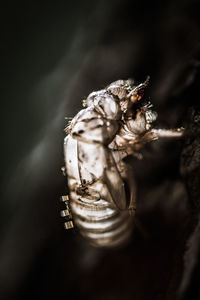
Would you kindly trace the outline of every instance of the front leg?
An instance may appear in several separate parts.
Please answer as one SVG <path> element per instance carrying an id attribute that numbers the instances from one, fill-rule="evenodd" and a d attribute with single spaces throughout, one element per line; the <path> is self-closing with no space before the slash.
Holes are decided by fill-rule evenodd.
<path id="1" fill-rule="evenodd" d="M 161 137 L 162 138 L 178 138 L 182 136 L 183 136 L 184 132 L 184 128 L 182 126 L 181 128 L 173 129 L 151 129 L 151 131 L 150 131 L 155 138 L 153 139 L 157 139 Z"/>
<path id="2" fill-rule="evenodd" d="M 184 129 L 183 128 L 179 128 L 177 129 L 152 129 L 148 131 L 143 135 L 133 139 L 129 141 L 129 145 L 133 147 L 133 149 L 137 151 L 141 149 L 146 143 L 156 140 L 159 138 L 178 138 L 182 137 L 184 133 Z"/>

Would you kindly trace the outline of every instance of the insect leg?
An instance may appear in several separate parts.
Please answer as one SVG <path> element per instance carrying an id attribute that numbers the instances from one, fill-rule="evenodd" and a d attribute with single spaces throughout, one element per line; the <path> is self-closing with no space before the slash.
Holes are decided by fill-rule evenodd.
<path id="1" fill-rule="evenodd" d="M 154 136 L 155 134 L 155 137 L 160 138 L 160 137 L 163 138 L 178 138 L 182 136 L 183 136 L 184 130 L 183 128 L 180 128 L 176 129 L 152 129 L 151 131 Z"/>
<path id="2" fill-rule="evenodd" d="M 64 224 L 65 229 L 70 229 L 74 227 L 72 219 L 71 211 L 70 209 L 69 202 L 70 200 L 68 195 L 63 195 L 65 196 L 61 196 L 60 200 L 65 203 L 66 207 L 67 208 L 61 211 L 61 216 L 66 218 L 67 220 Z"/>
<path id="3" fill-rule="evenodd" d="M 125 184 L 126 200 L 127 201 L 126 205 L 129 211 L 130 215 L 135 215 L 136 207 L 136 186 L 135 179 L 133 171 L 133 169 L 129 164 L 124 161 L 121 161 L 120 164 L 120 174 Z"/>

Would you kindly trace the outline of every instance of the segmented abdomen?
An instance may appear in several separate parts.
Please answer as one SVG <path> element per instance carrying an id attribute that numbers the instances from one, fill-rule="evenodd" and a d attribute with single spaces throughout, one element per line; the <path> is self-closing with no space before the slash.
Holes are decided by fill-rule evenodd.
<path id="1" fill-rule="evenodd" d="M 80 196 L 75 193 L 71 193 L 70 200 L 71 198 L 71 206 L 74 222 L 80 230 L 80 232 L 85 238 L 89 239 L 91 244 L 102 247 L 115 247 L 123 245 L 129 240 L 132 230 L 132 219 L 129 215 L 127 211 L 122 212 L 117 209 L 113 206 L 107 201 L 102 199 L 96 201 L 92 201 L 87 199 Z"/>
<path id="2" fill-rule="evenodd" d="M 81 235 L 89 240 L 91 244 L 101 247 L 117 247 L 125 244 L 129 240 L 133 227 L 132 218 L 127 211 L 120 211 L 116 206 L 113 201 L 108 187 L 104 182 L 101 176 L 97 177 L 97 172 L 95 175 L 95 170 L 101 169 L 103 173 L 104 167 L 93 167 L 81 170 L 82 162 L 80 162 L 78 150 L 79 148 L 78 142 L 69 135 L 66 137 L 64 145 L 65 159 L 66 167 L 68 178 L 68 184 L 70 192 L 70 206 L 74 224 L 79 228 Z M 83 182 L 92 175 L 95 177 L 94 181 L 89 184 Z M 85 180 L 81 174 L 81 171 L 85 176 Z M 102 149 L 97 149 L 99 154 Z"/>

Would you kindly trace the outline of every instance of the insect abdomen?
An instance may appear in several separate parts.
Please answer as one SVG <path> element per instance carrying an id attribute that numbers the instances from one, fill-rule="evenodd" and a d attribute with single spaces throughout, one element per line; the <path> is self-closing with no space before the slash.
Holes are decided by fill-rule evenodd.
<path id="1" fill-rule="evenodd" d="M 66 137 L 64 146 L 66 167 L 68 178 L 68 184 L 70 192 L 70 205 L 74 224 L 79 228 L 81 235 L 88 239 L 92 245 L 100 247 L 117 247 L 123 245 L 128 241 L 132 231 L 132 219 L 127 211 L 120 211 L 113 202 L 108 186 L 104 182 L 102 175 L 104 171 L 104 160 L 100 154 L 105 151 L 101 146 L 89 145 L 90 147 L 86 144 L 88 150 L 87 154 L 91 151 L 90 157 L 94 158 L 96 153 L 98 153 L 99 162 L 97 159 L 95 167 L 91 164 L 87 163 L 87 161 L 80 161 L 79 157 L 81 152 L 80 143 L 69 135 Z M 85 181 L 94 177 L 94 180 L 90 184 Z M 94 149 L 94 155 L 93 155 L 92 146 Z M 84 143 L 81 147 L 85 147 Z"/>
<path id="2" fill-rule="evenodd" d="M 71 194 L 71 206 L 74 222 L 80 230 L 81 235 L 90 240 L 91 244 L 96 246 L 107 247 L 115 247 L 120 246 L 126 242 L 127 242 L 129 238 L 132 231 L 132 220 L 127 212 L 121 212 L 105 200 L 101 199 L 90 203 L 88 203 L 87 199 L 81 198 L 79 196 Z"/>

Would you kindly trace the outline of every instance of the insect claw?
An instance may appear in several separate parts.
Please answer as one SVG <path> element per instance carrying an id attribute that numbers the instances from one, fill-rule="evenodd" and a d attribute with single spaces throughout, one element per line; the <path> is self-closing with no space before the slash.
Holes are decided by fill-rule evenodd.
<path id="1" fill-rule="evenodd" d="M 69 200 L 70 200 L 68 195 L 65 195 L 60 197 L 60 200 L 65 203 L 66 207 L 66 209 L 62 210 L 60 213 L 61 217 L 63 217 L 67 218 L 67 222 L 64 223 L 64 225 L 65 229 L 69 229 L 74 227 L 73 224 L 72 220 L 69 219 L 72 219 L 72 216 L 69 204 Z"/>
<path id="2" fill-rule="evenodd" d="M 70 217 L 71 219 L 71 214 L 68 209 L 64 209 L 66 210 L 62 210 L 60 214 L 61 214 L 61 217 Z"/>
<path id="3" fill-rule="evenodd" d="M 68 221 L 64 223 L 64 227 L 65 229 L 69 229 L 74 228 L 73 222 L 72 221 Z"/>
<path id="4" fill-rule="evenodd" d="M 69 201 L 69 196 L 68 195 L 64 195 L 60 197 L 61 202 Z"/>

